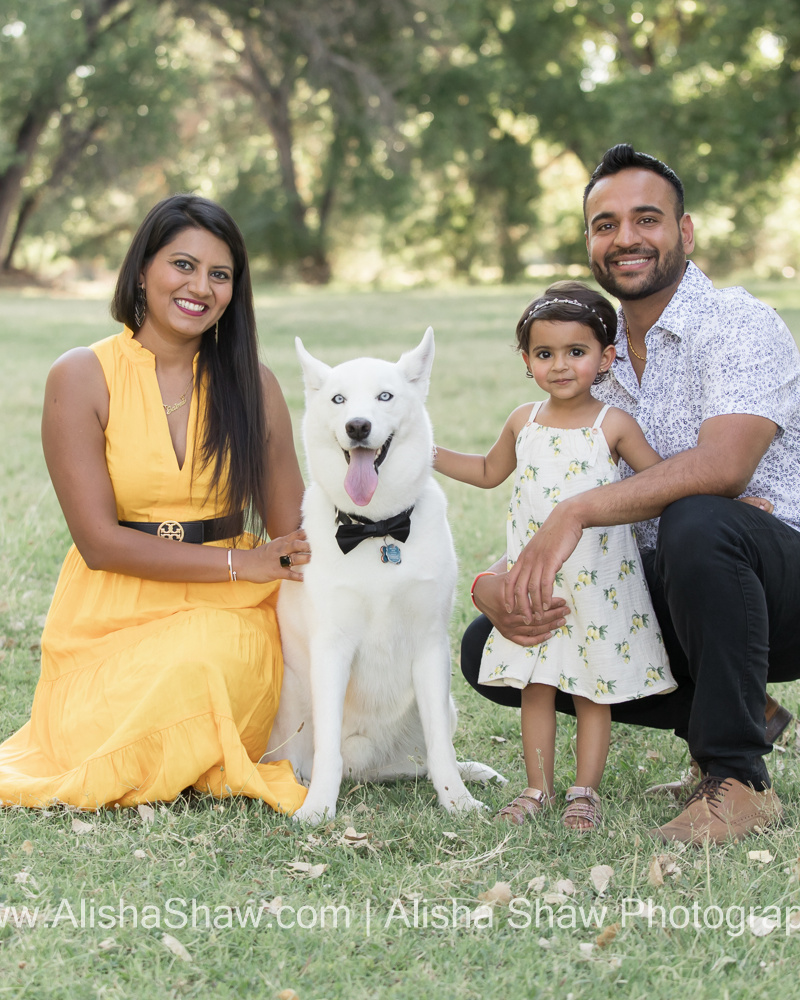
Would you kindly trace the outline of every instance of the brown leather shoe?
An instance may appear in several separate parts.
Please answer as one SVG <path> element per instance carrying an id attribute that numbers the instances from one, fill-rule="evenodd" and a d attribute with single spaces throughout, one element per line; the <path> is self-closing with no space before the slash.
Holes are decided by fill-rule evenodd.
<path id="1" fill-rule="evenodd" d="M 759 792 L 735 779 L 707 776 L 702 779 L 678 816 L 667 824 L 650 832 L 651 836 L 666 843 L 674 841 L 696 845 L 709 841 L 718 844 L 731 840 L 739 840 L 752 833 L 760 832 L 778 823 L 782 816 L 782 805 L 771 787 Z"/>
<path id="2" fill-rule="evenodd" d="M 780 737 L 793 719 L 791 712 L 783 706 L 774 698 L 767 694 L 767 700 L 765 712 L 766 732 L 766 741 L 772 744 L 777 743 Z"/>

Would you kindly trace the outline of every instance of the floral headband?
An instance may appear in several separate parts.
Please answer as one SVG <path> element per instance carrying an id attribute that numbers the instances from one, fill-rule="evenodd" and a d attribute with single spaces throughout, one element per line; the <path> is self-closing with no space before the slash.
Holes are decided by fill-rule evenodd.
<path id="1" fill-rule="evenodd" d="M 571 305 L 588 311 L 598 318 L 604 327 L 606 326 L 605 322 L 597 311 L 592 307 L 575 299 L 565 298 L 551 297 L 539 301 L 528 313 L 523 321 L 524 324 L 541 312 L 552 303 L 558 303 Z"/>

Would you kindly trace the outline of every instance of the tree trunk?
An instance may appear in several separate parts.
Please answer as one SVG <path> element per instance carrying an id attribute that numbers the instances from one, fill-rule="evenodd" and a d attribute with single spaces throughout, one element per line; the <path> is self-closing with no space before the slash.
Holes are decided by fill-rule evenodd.
<path id="1" fill-rule="evenodd" d="M 21 199 L 21 186 L 35 152 L 38 139 L 44 130 L 49 112 L 39 112 L 29 111 L 19 128 L 15 143 L 15 154 L 9 167 L 0 177 L 0 252 L 6 242 L 6 235 L 11 218 Z"/>

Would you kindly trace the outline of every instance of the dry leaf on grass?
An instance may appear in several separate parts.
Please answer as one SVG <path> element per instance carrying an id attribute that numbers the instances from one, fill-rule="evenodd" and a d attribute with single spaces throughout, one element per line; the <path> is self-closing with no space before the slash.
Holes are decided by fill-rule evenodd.
<path id="1" fill-rule="evenodd" d="M 769 863 L 774 860 L 774 856 L 767 850 L 753 850 L 748 852 L 748 856 L 749 860 L 758 862 L 764 864 Z"/>
<path id="2" fill-rule="evenodd" d="M 148 825 L 153 823 L 155 816 L 155 810 L 151 805 L 143 803 L 137 806 L 137 811 L 144 825 Z"/>
<path id="3" fill-rule="evenodd" d="M 662 759 L 662 755 L 659 751 L 650 749 L 646 751 L 646 758 L 650 760 L 658 761 Z"/>
<path id="4" fill-rule="evenodd" d="M 469 924 L 482 926 L 491 924 L 493 917 L 493 907 L 487 903 L 483 903 L 470 912 L 468 920 Z M 461 921 L 462 923 L 467 922 L 467 918 L 465 914 Z"/>
<path id="5" fill-rule="evenodd" d="M 763 917 L 751 914 L 748 918 L 748 924 L 753 935 L 757 937 L 764 937 L 772 933 L 779 924 L 779 918 Z"/>
<path id="6" fill-rule="evenodd" d="M 585 958 L 589 958 L 592 954 L 595 949 L 594 943 L 582 943 L 578 945 L 581 956 Z"/>
<path id="7" fill-rule="evenodd" d="M 542 899 L 544 903 L 550 906 L 558 906 L 570 902 L 570 897 L 562 893 L 551 893 L 553 892 L 543 894 Z"/>
<path id="8" fill-rule="evenodd" d="M 508 905 L 512 898 L 512 892 L 510 884 L 505 882 L 496 882 L 491 888 L 484 892 L 479 894 L 477 898 L 490 905 Z"/>
<path id="9" fill-rule="evenodd" d="M 601 949 L 606 947 L 614 941 L 620 929 L 620 923 L 615 923 L 603 929 L 595 940 L 596 945 Z"/>
<path id="10" fill-rule="evenodd" d="M 299 996 L 293 989 L 289 988 L 281 991 L 277 996 L 277 1000 L 300 1000 Z"/>
<path id="11" fill-rule="evenodd" d="M 788 914 L 786 925 L 786 933 L 794 933 L 800 930 L 800 912 L 795 912 Z"/>
<path id="12" fill-rule="evenodd" d="M 530 880 L 527 886 L 527 889 L 532 892 L 541 893 L 547 882 L 546 876 L 538 876 Z"/>
<path id="13" fill-rule="evenodd" d="M 648 875 L 648 884 L 655 886 L 663 886 L 664 880 L 663 871 L 658 857 L 654 856 L 650 863 Z"/>
<path id="14" fill-rule="evenodd" d="M 491 741 L 496 743 L 501 744 L 508 742 L 506 738 L 501 736 L 494 735 L 490 737 Z"/>
<path id="15" fill-rule="evenodd" d="M 560 879 L 555 884 L 554 888 L 556 893 L 568 896 L 574 895 L 575 891 L 575 886 L 571 879 Z"/>
<path id="16" fill-rule="evenodd" d="M 538 940 L 538 945 L 545 950 L 551 948 L 551 942 L 547 939 L 541 936 Z"/>
<path id="17" fill-rule="evenodd" d="M 94 831 L 94 825 L 81 820 L 74 816 L 71 823 L 72 832 L 80 835 L 92 832 Z"/>
<path id="18" fill-rule="evenodd" d="M 164 933 L 162 936 L 162 942 L 167 949 L 178 958 L 186 962 L 192 962 L 192 957 L 188 951 L 181 942 L 171 935 Z"/>
<path id="19" fill-rule="evenodd" d="M 370 846 L 368 844 L 368 834 L 359 833 L 352 827 L 347 827 L 343 837 L 343 841 L 346 846 L 357 848 Z"/>
<path id="20" fill-rule="evenodd" d="M 34 847 L 30 840 L 25 840 L 21 846 L 21 850 L 25 853 L 29 855 L 33 853 Z"/>
<path id="21" fill-rule="evenodd" d="M 312 879 L 320 877 L 328 868 L 328 864 L 318 864 L 314 865 L 306 862 L 287 862 L 288 867 L 292 870 L 305 875 Z"/>
<path id="22" fill-rule="evenodd" d="M 712 972 L 722 969 L 731 964 L 736 964 L 737 962 L 736 958 L 729 956 L 720 956 L 714 963 L 711 969 Z"/>
<path id="23" fill-rule="evenodd" d="M 590 878 L 593 885 L 598 894 L 602 895 L 609 884 L 614 874 L 613 868 L 608 865 L 599 865 L 592 867 L 590 873 Z"/>
<path id="24" fill-rule="evenodd" d="M 36 888 L 36 882 L 33 876 L 28 872 L 20 872 L 14 875 L 14 882 L 18 884 L 31 884 Z"/>
<path id="25" fill-rule="evenodd" d="M 140 860 L 144 860 L 148 857 L 145 851 L 141 849 L 136 849 L 133 853 L 134 858 Z"/>
<path id="26" fill-rule="evenodd" d="M 116 946 L 116 944 L 113 938 L 107 938 L 99 943 L 98 948 L 101 950 L 106 951 L 110 950 Z"/>

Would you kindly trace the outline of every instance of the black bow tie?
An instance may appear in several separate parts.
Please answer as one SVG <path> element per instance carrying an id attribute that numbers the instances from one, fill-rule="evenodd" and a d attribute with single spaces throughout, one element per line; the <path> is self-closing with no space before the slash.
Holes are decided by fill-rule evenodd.
<path id="1" fill-rule="evenodd" d="M 401 542 L 405 542 L 409 536 L 411 524 L 410 516 L 413 511 L 413 507 L 385 520 L 375 521 L 337 511 L 337 521 L 340 525 L 336 532 L 336 538 L 342 552 L 346 554 L 356 547 L 364 539 L 372 537 L 383 537 L 389 535 Z"/>

